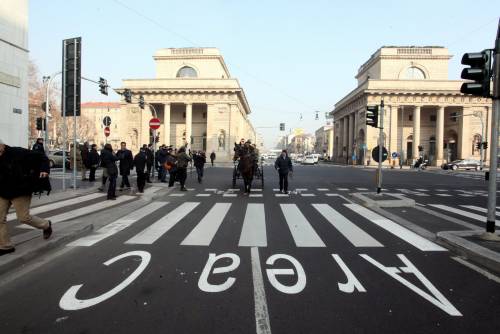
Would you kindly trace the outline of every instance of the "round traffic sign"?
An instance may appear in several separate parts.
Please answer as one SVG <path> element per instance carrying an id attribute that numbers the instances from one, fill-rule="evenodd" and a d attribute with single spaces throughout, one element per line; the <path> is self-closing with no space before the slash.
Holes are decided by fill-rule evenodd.
<path id="1" fill-rule="evenodd" d="M 109 127 L 111 124 L 111 118 L 109 116 L 105 116 L 103 119 L 103 125 L 107 127 Z"/>
<path id="2" fill-rule="evenodd" d="M 152 118 L 149 123 L 149 125 L 151 129 L 155 130 L 159 128 L 161 124 L 160 120 L 157 118 Z"/>
<path id="3" fill-rule="evenodd" d="M 110 134 L 110 129 L 107 125 L 104 129 L 104 134 L 107 138 Z"/>
<path id="4" fill-rule="evenodd" d="M 392 152 L 391 156 L 393 157 L 391 158 L 397 158 L 398 157 L 398 153 L 396 152 Z"/>
<path id="5" fill-rule="evenodd" d="M 374 161 L 379 162 L 379 145 L 372 150 L 372 157 Z M 382 162 L 383 162 L 387 159 L 388 155 L 388 152 L 386 148 L 384 147 L 382 147 Z"/>

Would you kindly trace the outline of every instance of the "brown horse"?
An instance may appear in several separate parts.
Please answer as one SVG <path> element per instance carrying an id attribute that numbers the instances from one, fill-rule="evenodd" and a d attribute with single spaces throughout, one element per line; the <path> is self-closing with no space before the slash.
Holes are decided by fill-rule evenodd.
<path id="1" fill-rule="evenodd" d="M 239 157 L 239 165 L 238 163 L 239 172 L 242 177 L 244 181 L 244 193 L 248 195 L 251 191 L 251 187 L 253 179 L 255 167 L 254 164 L 255 163 L 252 154 L 245 150 L 241 150 L 236 149 L 235 151 L 234 160 L 237 160 Z"/>

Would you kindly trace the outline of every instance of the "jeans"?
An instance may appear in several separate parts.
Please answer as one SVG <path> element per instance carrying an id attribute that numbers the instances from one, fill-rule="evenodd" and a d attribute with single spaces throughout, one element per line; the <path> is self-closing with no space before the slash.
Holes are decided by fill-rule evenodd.
<path id="1" fill-rule="evenodd" d="M 94 167 L 90 167 L 89 177 L 89 181 L 93 182 L 94 180 L 95 182 L 95 177 L 96 169 L 98 168 Z"/>
<path id="2" fill-rule="evenodd" d="M 279 186 L 281 192 L 283 189 L 286 193 L 288 190 L 288 173 L 279 173 Z"/>
<path id="3" fill-rule="evenodd" d="M 125 187 L 123 186 L 130 187 L 130 184 L 128 179 L 128 175 L 122 175 L 122 179 L 120 187 L 121 188 Z"/>
<path id="4" fill-rule="evenodd" d="M 158 176 L 161 182 L 166 182 L 166 179 L 167 171 L 163 165 L 160 165 L 159 170 L 159 176 Z"/>
<path id="5" fill-rule="evenodd" d="M 203 165 L 202 167 L 196 167 L 196 171 L 198 176 L 198 179 L 200 182 L 203 177 L 204 169 Z"/>
<path id="6" fill-rule="evenodd" d="M 109 182 L 108 190 L 107 195 L 107 199 L 116 197 L 115 190 L 116 192 L 116 184 L 117 176 L 115 175 L 111 175 L 113 176 L 108 176 Z"/>

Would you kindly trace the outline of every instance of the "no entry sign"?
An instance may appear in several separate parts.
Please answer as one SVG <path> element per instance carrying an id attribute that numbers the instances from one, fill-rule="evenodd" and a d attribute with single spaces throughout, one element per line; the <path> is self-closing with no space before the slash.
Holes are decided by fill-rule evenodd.
<path id="1" fill-rule="evenodd" d="M 110 129 L 107 125 L 104 129 L 104 134 L 107 138 L 110 134 Z"/>
<path id="2" fill-rule="evenodd" d="M 157 118 L 152 118 L 149 123 L 150 128 L 154 130 L 156 130 L 160 127 L 160 123 L 161 124 L 159 119 Z"/>

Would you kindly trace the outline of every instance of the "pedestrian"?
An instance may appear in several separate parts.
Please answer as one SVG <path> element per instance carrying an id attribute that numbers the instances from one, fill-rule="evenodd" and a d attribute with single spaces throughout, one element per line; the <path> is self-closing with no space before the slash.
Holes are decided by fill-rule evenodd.
<path id="1" fill-rule="evenodd" d="M 107 200 L 116 200 L 116 182 L 118 174 L 118 169 L 115 162 L 119 160 L 117 156 L 113 152 L 111 144 L 106 144 L 101 152 L 101 161 L 106 171 L 107 177 L 109 180 L 109 184 L 107 194 Z"/>
<path id="2" fill-rule="evenodd" d="M 293 172 L 293 166 L 290 158 L 289 158 L 286 150 L 282 150 L 282 152 L 275 162 L 275 168 L 278 172 L 279 176 L 279 185 L 281 193 L 288 193 L 288 174 Z"/>
<path id="3" fill-rule="evenodd" d="M 212 153 L 210 155 L 211 164 L 212 168 L 214 166 L 214 162 L 216 158 L 216 155 L 214 151 L 212 151 Z"/>
<path id="4" fill-rule="evenodd" d="M 166 183 L 167 170 L 165 167 L 165 163 L 167 162 L 167 158 L 168 152 L 166 145 L 162 145 L 158 153 L 157 159 L 158 167 L 158 173 L 160 182 L 165 183 Z"/>
<path id="5" fill-rule="evenodd" d="M 33 151 L 36 151 L 45 154 L 44 143 L 44 142 L 43 138 L 37 138 L 36 142 L 35 143 L 32 148 Z"/>
<path id="6" fill-rule="evenodd" d="M 145 170 L 147 162 L 147 147 L 145 144 L 134 158 L 134 165 L 136 170 L 137 176 L 137 183 L 138 193 L 143 193 L 146 181 L 146 177 Z"/>
<path id="7" fill-rule="evenodd" d="M 169 175 L 169 182 L 168 186 L 170 187 L 174 186 L 175 182 L 177 178 L 177 162 L 176 157 L 173 153 L 173 151 L 172 147 L 169 147 L 167 151 L 167 155 L 165 164 L 164 168 L 168 171 Z"/>
<path id="8" fill-rule="evenodd" d="M 151 178 L 150 179 L 154 160 L 153 148 L 152 144 L 148 144 L 150 145 L 143 145 L 143 149 L 145 147 L 147 148 L 145 150 L 147 159 L 146 162 L 146 182 L 148 183 L 152 183 Z"/>
<path id="9" fill-rule="evenodd" d="M 81 148 L 80 151 L 82 161 L 82 165 L 81 176 L 82 181 L 87 181 L 86 172 L 89 168 L 90 170 L 89 157 L 89 149 L 88 142 L 85 142 Z"/>
<path id="10" fill-rule="evenodd" d="M 206 162 L 206 159 L 205 154 L 203 151 L 199 151 L 199 152 L 193 155 L 194 166 L 195 166 L 198 178 L 198 182 L 201 183 L 202 181 L 203 176 L 204 172 L 204 166 Z"/>
<path id="11" fill-rule="evenodd" d="M 91 148 L 91 149 L 88 155 L 88 164 L 90 169 L 89 176 L 89 182 L 94 182 L 95 180 L 95 175 L 96 171 L 99 166 L 100 162 L 100 157 L 98 152 L 97 151 L 97 145 L 92 143 Z"/>
<path id="12" fill-rule="evenodd" d="M 103 157 L 104 149 L 104 147 L 101 151 L 100 158 L 100 168 L 101 166 L 103 171 L 102 178 L 102 183 L 101 187 L 98 188 L 99 191 L 104 191 L 108 177 L 108 174 L 106 166 L 102 158 Z"/>
<path id="13" fill-rule="evenodd" d="M 124 189 L 130 189 L 130 184 L 128 178 L 130 172 L 133 168 L 133 159 L 132 152 L 126 148 L 126 143 L 121 141 L 121 147 L 119 151 L 118 151 L 116 155 L 119 160 L 119 170 L 122 177 L 120 188 L 120 192 Z"/>
<path id="14" fill-rule="evenodd" d="M 10 207 L 13 206 L 15 210 L 17 218 L 19 222 L 43 230 L 42 234 L 44 239 L 48 239 L 52 233 L 51 221 L 30 215 L 29 211 L 33 192 L 50 191 L 50 183 L 48 177 L 50 170 L 48 158 L 44 154 L 37 150 L 30 150 L 19 147 L 11 147 L 7 145 L 0 138 L 0 251 L 0 256 L 16 251 L 14 245 L 11 241 L 7 229 L 6 218 Z"/>
<path id="15" fill-rule="evenodd" d="M 180 184 L 180 190 L 183 191 L 187 191 L 186 187 L 185 189 L 185 184 L 187 176 L 187 168 L 191 159 L 186 152 L 184 147 L 180 147 L 178 151 L 177 158 L 177 171 L 178 177 Z"/>

